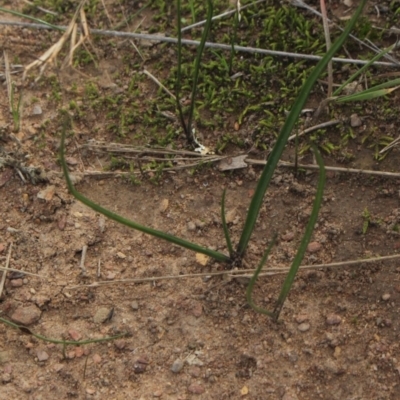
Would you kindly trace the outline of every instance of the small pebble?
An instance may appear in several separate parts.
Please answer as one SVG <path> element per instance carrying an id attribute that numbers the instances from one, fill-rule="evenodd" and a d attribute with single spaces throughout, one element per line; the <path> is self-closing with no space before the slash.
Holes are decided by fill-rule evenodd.
<path id="1" fill-rule="evenodd" d="M 308 331 L 310 328 L 310 324 L 306 322 L 302 323 L 298 325 L 298 329 L 299 331 L 304 332 Z"/>
<path id="2" fill-rule="evenodd" d="M 38 359 L 38 361 L 44 361 L 48 360 L 49 356 L 47 352 L 41 349 L 39 349 L 36 354 Z"/>
<path id="3" fill-rule="evenodd" d="M 203 386 L 199 384 L 193 383 L 188 387 L 188 391 L 191 393 L 196 394 L 200 394 L 204 393 L 205 390 Z"/>
<path id="4" fill-rule="evenodd" d="M 310 253 L 315 253 L 322 249 L 322 245 L 320 243 L 316 242 L 310 242 L 307 247 L 307 251 Z"/>
<path id="5" fill-rule="evenodd" d="M 188 231 L 194 231 L 196 230 L 196 226 L 194 222 L 191 221 L 187 223 L 187 227 Z"/>
<path id="6" fill-rule="evenodd" d="M 358 115 L 356 114 L 352 114 L 350 118 L 350 123 L 351 127 L 358 127 L 362 125 L 362 121 Z"/>
<path id="7" fill-rule="evenodd" d="M 329 325 L 338 325 L 342 322 L 342 318 L 339 315 L 335 314 L 329 314 L 326 319 L 326 323 Z"/>
<path id="8" fill-rule="evenodd" d="M 10 281 L 10 285 L 13 287 L 19 287 L 23 286 L 23 279 L 19 278 L 20 279 L 14 279 Z"/>
<path id="9" fill-rule="evenodd" d="M 388 293 L 384 293 L 382 296 L 382 300 L 384 301 L 388 301 L 390 299 L 391 295 Z"/>
<path id="10" fill-rule="evenodd" d="M 109 317 L 111 309 L 110 308 L 102 307 L 98 309 L 93 318 L 93 321 L 96 323 L 104 323 Z"/>
<path id="11" fill-rule="evenodd" d="M 178 358 L 173 363 L 171 367 L 171 371 L 174 373 L 179 373 L 182 369 L 184 364 L 182 360 Z"/>
<path id="12" fill-rule="evenodd" d="M 137 311 L 139 309 L 139 305 L 137 301 L 133 301 L 132 300 L 131 305 L 132 310 Z"/>

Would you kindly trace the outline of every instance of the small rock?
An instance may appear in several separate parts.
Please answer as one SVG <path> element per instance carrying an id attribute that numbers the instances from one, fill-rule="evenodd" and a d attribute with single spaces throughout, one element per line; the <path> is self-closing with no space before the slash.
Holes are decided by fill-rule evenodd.
<path id="1" fill-rule="evenodd" d="M 339 315 L 335 314 L 329 314 L 326 319 L 326 323 L 329 325 L 338 325 L 342 322 L 342 318 Z"/>
<path id="2" fill-rule="evenodd" d="M 66 157 L 66 163 L 69 165 L 74 166 L 78 164 L 77 158 L 76 160 L 74 157 Z"/>
<path id="3" fill-rule="evenodd" d="M 388 293 L 384 293 L 382 296 L 382 300 L 384 301 L 388 301 L 390 299 L 391 295 Z"/>
<path id="4" fill-rule="evenodd" d="M 315 253 L 322 249 L 322 245 L 320 243 L 316 242 L 310 242 L 307 247 L 307 251 L 310 253 Z"/>
<path id="5" fill-rule="evenodd" d="M 43 112 L 41 106 L 39 104 L 35 104 L 33 107 L 32 114 L 33 116 L 37 116 L 42 114 Z"/>
<path id="6" fill-rule="evenodd" d="M 197 302 L 195 302 L 192 308 L 192 315 L 193 315 L 197 318 L 198 318 L 202 315 L 203 309 L 203 307 L 201 303 Z"/>
<path id="7" fill-rule="evenodd" d="M 302 332 L 305 332 L 309 330 L 310 328 L 310 324 L 306 322 L 304 322 L 298 325 L 298 330 Z"/>
<path id="8" fill-rule="evenodd" d="M 121 252 L 117 252 L 117 257 L 120 259 L 125 259 L 126 257 L 126 255 L 125 254 Z"/>
<path id="9" fill-rule="evenodd" d="M 37 350 L 36 354 L 39 361 L 44 361 L 48 360 L 49 356 L 47 352 L 41 349 L 40 349 L 38 350 Z"/>
<path id="10" fill-rule="evenodd" d="M 64 364 L 58 363 L 53 366 L 53 370 L 56 372 L 60 372 L 64 367 Z"/>
<path id="11" fill-rule="evenodd" d="M 92 358 L 94 363 L 96 364 L 100 364 L 102 361 L 102 357 L 97 353 L 95 354 L 94 354 Z"/>
<path id="12" fill-rule="evenodd" d="M 137 301 L 133 301 L 132 300 L 131 305 L 132 310 L 137 311 L 139 309 L 139 305 Z"/>
<path id="13" fill-rule="evenodd" d="M 19 278 L 20 279 L 13 279 L 10 281 L 10 285 L 13 287 L 19 287 L 23 286 L 23 279 Z"/>
<path id="14" fill-rule="evenodd" d="M 4 384 L 10 383 L 12 379 L 11 374 L 7 373 L 4 373 L 1 377 L 1 382 Z"/>
<path id="15" fill-rule="evenodd" d="M 236 209 L 232 209 L 226 213 L 226 223 L 229 224 L 231 223 L 236 224 L 238 222 L 238 218 Z"/>
<path id="16" fill-rule="evenodd" d="M 281 239 L 284 241 L 288 242 L 293 240 L 295 236 L 294 232 L 290 232 L 286 233 L 287 234 L 281 236 Z"/>
<path id="17" fill-rule="evenodd" d="M 194 231 L 196 230 L 196 226 L 194 222 L 190 221 L 187 224 L 187 230 L 190 231 Z"/>
<path id="18" fill-rule="evenodd" d="M 79 341 L 82 337 L 82 336 L 79 332 L 74 329 L 70 329 L 68 332 L 69 336 L 75 341 Z"/>
<path id="19" fill-rule="evenodd" d="M 126 341 L 123 339 L 119 339 L 115 340 L 114 344 L 117 349 L 122 350 L 126 347 Z"/>
<path id="20" fill-rule="evenodd" d="M 75 349 L 75 357 L 77 358 L 81 358 L 84 354 L 84 349 L 82 347 L 78 346 Z"/>
<path id="21" fill-rule="evenodd" d="M 193 383 L 188 387 L 188 391 L 191 393 L 196 394 L 200 394 L 204 393 L 205 390 L 203 386 L 199 384 L 195 383 Z"/>
<path id="22" fill-rule="evenodd" d="M 353 6 L 353 0 L 343 0 L 343 4 L 347 7 L 349 7 L 349 8 Z"/>
<path id="23" fill-rule="evenodd" d="M 86 393 L 90 395 L 92 395 L 96 393 L 96 389 L 92 388 L 88 388 L 90 387 L 86 388 Z"/>
<path id="24" fill-rule="evenodd" d="M 133 366 L 134 373 L 136 374 L 140 374 L 145 372 L 148 364 L 147 360 L 143 357 L 140 357 L 140 358 L 136 360 Z"/>
<path id="25" fill-rule="evenodd" d="M 116 276 L 116 273 L 110 272 L 106 275 L 106 279 L 109 280 L 114 280 Z"/>
<path id="26" fill-rule="evenodd" d="M 183 361 L 178 358 L 173 363 L 171 367 L 171 371 L 174 373 L 179 373 L 182 369 L 184 364 Z"/>
<path id="27" fill-rule="evenodd" d="M 107 320 L 109 319 L 110 315 L 112 309 L 104 307 L 100 307 L 96 312 L 93 318 L 93 321 L 96 323 L 103 323 Z"/>
<path id="28" fill-rule="evenodd" d="M 26 307 L 17 307 L 17 308 L 12 314 L 10 318 L 14 321 L 13 322 L 27 326 L 31 325 L 35 323 L 40 320 L 41 314 L 41 310 L 37 307 L 34 305 L 30 305 Z"/>
<path id="29" fill-rule="evenodd" d="M 158 398 L 162 396 L 163 392 L 162 390 L 158 390 L 153 393 L 153 397 Z"/>
<path id="30" fill-rule="evenodd" d="M 298 324 L 304 323 L 304 322 L 308 321 L 309 318 L 308 315 L 304 314 L 300 314 L 296 316 L 295 319 Z"/>
<path id="31" fill-rule="evenodd" d="M 160 208 L 159 209 L 161 213 L 164 213 L 168 208 L 169 204 L 169 200 L 167 199 L 163 199 L 160 204 Z"/>
<path id="32" fill-rule="evenodd" d="M 49 185 L 51 186 L 48 186 L 44 189 L 38 192 L 37 197 L 38 198 L 42 200 L 49 201 L 51 201 L 55 193 L 56 188 L 55 187 L 54 185 Z"/>
<path id="33" fill-rule="evenodd" d="M 360 117 L 356 114 L 352 114 L 350 118 L 350 123 L 351 127 L 358 127 L 362 125 L 362 121 Z"/>

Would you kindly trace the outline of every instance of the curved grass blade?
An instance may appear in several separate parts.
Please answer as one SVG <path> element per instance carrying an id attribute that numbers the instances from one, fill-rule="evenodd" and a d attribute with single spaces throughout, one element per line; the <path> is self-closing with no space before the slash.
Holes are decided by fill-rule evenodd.
<path id="1" fill-rule="evenodd" d="M 226 190 L 225 188 L 222 195 L 221 206 L 221 219 L 224 233 L 229 253 L 231 259 L 233 259 L 234 255 L 234 253 L 232 243 L 230 237 L 229 232 L 226 221 L 225 212 L 225 200 Z"/>
<path id="2" fill-rule="evenodd" d="M 400 78 L 397 78 L 372 87 L 361 92 L 356 93 L 349 95 L 337 98 L 334 100 L 338 103 L 343 103 L 353 101 L 361 101 L 368 100 L 389 94 L 399 87 L 394 85 L 400 85 Z"/>
<path id="3" fill-rule="evenodd" d="M 104 208 L 88 199 L 76 190 L 71 181 L 65 159 L 65 143 L 66 125 L 64 125 L 61 138 L 60 153 L 60 159 L 63 171 L 67 184 L 69 190 L 74 197 L 89 207 L 98 212 L 115 221 L 131 228 L 162 239 L 193 251 L 204 254 L 220 262 L 229 262 L 230 258 L 224 254 L 203 247 L 193 243 L 155 229 L 144 226 L 123 217 Z"/>
<path id="4" fill-rule="evenodd" d="M 348 84 L 352 82 L 368 68 L 376 61 L 377 61 L 381 58 L 386 54 L 391 51 L 396 47 L 397 43 L 396 41 L 396 43 L 384 50 L 379 53 L 374 57 L 366 64 L 363 66 L 352 75 L 337 89 L 335 91 L 332 96 L 334 97 L 338 96 L 341 92 Z"/>
<path id="5" fill-rule="evenodd" d="M 286 144 L 287 140 L 295 125 L 299 115 L 307 100 L 312 88 L 320 75 L 323 72 L 330 60 L 343 44 L 354 26 L 367 0 L 362 0 L 359 6 L 340 37 L 335 41 L 330 49 L 315 67 L 309 77 L 304 84 L 281 130 L 276 143 L 268 159 L 258 183 L 253 197 L 251 202 L 237 250 L 238 256 L 243 256 L 246 250 L 260 210 L 264 196 Z"/>
<path id="6" fill-rule="evenodd" d="M 308 245 L 311 239 L 315 224 L 317 221 L 319 210 L 322 203 L 324 187 L 326 178 L 324 164 L 321 155 L 315 146 L 312 147 L 319 167 L 319 178 L 316 196 L 315 197 L 311 215 L 304 234 L 289 272 L 284 282 L 277 302 L 273 313 L 273 317 L 276 321 L 278 319 L 283 305 L 292 285 L 299 268 L 302 261 Z"/>
<path id="7" fill-rule="evenodd" d="M 55 339 L 49 338 L 39 334 L 34 333 L 28 328 L 24 326 L 16 324 L 6 319 L 0 317 L 0 321 L 9 326 L 20 331 L 22 333 L 29 335 L 31 335 L 40 340 L 56 344 L 71 345 L 75 345 L 79 346 L 93 343 L 97 343 L 114 340 L 128 335 L 124 333 L 113 336 L 96 339 L 91 339 L 80 341 L 69 341 L 62 339 Z"/>
<path id="8" fill-rule="evenodd" d="M 274 313 L 265 309 L 254 304 L 252 297 L 252 293 L 254 288 L 255 283 L 261 271 L 276 240 L 277 234 L 275 234 L 273 238 L 265 252 L 257 268 L 248 285 L 246 292 L 246 299 L 248 304 L 252 308 L 257 312 L 273 317 Z"/>

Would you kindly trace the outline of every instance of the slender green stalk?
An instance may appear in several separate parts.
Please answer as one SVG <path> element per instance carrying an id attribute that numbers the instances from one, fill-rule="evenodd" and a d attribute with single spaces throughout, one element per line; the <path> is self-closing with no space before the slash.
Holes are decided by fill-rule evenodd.
<path id="1" fill-rule="evenodd" d="M 263 256 L 248 285 L 246 292 L 246 296 L 247 302 L 251 308 L 252 308 L 257 312 L 267 315 L 274 318 L 274 313 L 267 310 L 261 307 L 259 307 L 253 302 L 252 295 L 254 288 L 255 283 L 265 263 L 272 248 L 275 243 L 277 235 L 275 234 L 273 238 L 265 252 Z"/>
<path id="2" fill-rule="evenodd" d="M 213 10 L 213 5 L 212 0 L 207 0 L 207 13 L 206 22 L 199 46 L 197 49 L 196 60 L 195 58 L 193 81 L 192 92 L 190 102 L 190 106 L 187 127 L 190 135 L 192 135 L 192 122 L 194 110 L 197 88 L 200 66 L 201 61 L 205 46 L 206 41 L 208 36 L 211 29 Z"/>
<path id="3" fill-rule="evenodd" d="M 382 51 L 379 53 L 358 70 L 345 81 L 333 94 L 333 96 L 338 96 L 341 92 L 348 84 L 352 82 L 368 68 L 376 61 L 383 57 L 383 56 L 389 52 L 396 46 L 397 42 L 395 44 Z"/>
<path id="4" fill-rule="evenodd" d="M 284 282 L 275 308 L 273 314 L 274 319 L 277 320 L 278 318 L 286 298 L 289 292 L 302 261 L 308 245 L 311 239 L 315 224 L 317 221 L 319 210 L 323 200 L 323 192 L 326 178 L 324 164 L 321 155 L 315 146 L 312 147 L 319 167 L 319 178 L 316 196 L 315 197 L 311 215 L 304 234 L 289 272 Z"/>
<path id="5" fill-rule="evenodd" d="M 177 75 L 175 93 L 178 111 L 181 124 L 187 138 L 190 144 L 193 144 L 193 140 L 192 136 L 188 130 L 184 117 L 181 102 L 180 92 L 181 88 L 182 80 L 182 42 L 181 19 L 182 18 L 181 11 L 181 0 L 177 0 L 177 16 L 178 20 L 177 22 L 178 28 L 177 59 L 178 64 L 177 69 Z"/>
<path id="6" fill-rule="evenodd" d="M 165 240 L 196 252 L 204 254 L 220 262 L 229 262 L 230 258 L 224 254 L 198 245 L 185 240 L 152 228 L 146 227 L 110 211 L 91 201 L 76 190 L 71 181 L 65 159 L 65 139 L 67 122 L 65 123 L 62 132 L 60 150 L 60 159 L 63 171 L 67 184 L 69 190 L 74 197 L 97 212 L 102 214 L 115 221 L 131 228 L 145 233 Z"/>
<path id="7" fill-rule="evenodd" d="M 70 341 L 62 339 L 55 339 L 49 338 L 39 334 L 33 333 L 29 328 L 14 323 L 6 319 L 0 317 L 0 321 L 9 326 L 20 331 L 25 334 L 31 335 L 40 340 L 51 343 L 61 344 L 65 347 L 67 345 L 77 345 L 77 346 L 108 341 L 117 339 L 127 335 L 126 333 L 119 334 L 114 336 L 96 339 L 92 339 L 80 341 Z"/>
<path id="8" fill-rule="evenodd" d="M 221 219 L 224 233 L 229 253 L 231 259 L 233 259 L 234 255 L 234 253 L 232 243 L 230 237 L 229 232 L 226 221 L 225 212 L 225 201 L 226 189 L 224 189 L 221 202 Z"/>
<path id="9" fill-rule="evenodd" d="M 239 24 L 240 13 L 240 9 L 238 7 L 237 10 L 234 15 L 234 21 L 233 32 L 231 42 L 231 48 L 229 62 L 229 74 L 231 75 L 232 73 L 233 59 L 235 52 L 235 51 L 234 47 L 236 42 L 237 36 L 237 32 Z"/>
<path id="10" fill-rule="evenodd" d="M 400 85 L 400 78 L 397 78 L 372 87 L 361 92 L 349 95 L 336 98 L 335 101 L 338 103 L 343 103 L 353 101 L 361 101 L 368 100 L 389 94 L 399 87 L 395 85 Z"/>
<path id="11" fill-rule="evenodd" d="M 302 88 L 283 126 L 276 143 L 269 157 L 258 183 L 253 197 L 251 202 L 237 250 L 238 256 L 243 256 L 246 250 L 258 216 L 263 200 L 266 191 L 279 161 L 288 139 L 295 125 L 299 115 L 307 100 L 312 88 L 320 75 L 326 67 L 329 62 L 345 41 L 356 22 L 367 0 L 362 0 L 359 7 L 341 35 L 325 55 L 316 66 Z"/>

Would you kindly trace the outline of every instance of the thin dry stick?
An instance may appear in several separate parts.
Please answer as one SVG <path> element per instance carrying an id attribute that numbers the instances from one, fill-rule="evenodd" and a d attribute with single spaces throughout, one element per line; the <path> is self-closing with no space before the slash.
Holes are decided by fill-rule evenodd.
<path id="1" fill-rule="evenodd" d="M 82 270 L 82 274 L 85 275 L 86 275 L 86 269 L 84 265 L 85 264 L 85 260 L 88 247 L 87 245 L 84 245 L 82 249 L 82 252 L 80 264 L 80 269 Z"/>
<path id="2" fill-rule="evenodd" d="M 20 273 L 26 275 L 38 277 L 42 279 L 46 279 L 47 278 L 43 276 L 38 274 L 32 273 L 22 270 L 12 268 L 2 267 L 0 265 L 0 270 L 7 271 L 15 272 Z"/>
<path id="3" fill-rule="evenodd" d="M 5 268 L 0 282 L 0 298 L 1 298 L 4 287 L 6 276 L 7 274 L 10 261 L 13 244 L 13 242 L 10 243 L 9 251 L 7 256 Z"/>
<path id="4" fill-rule="evenodd" d="M 316 130 L 325 128 L 331 126 L 337 125 L 343 122 L 344 121 L 338 120 L 330 120 L 332 121 L 325 122 L 308 128 L 302 131 L 296 135 L 297 134 L 291 135 L 288 139 L 288 141 L 294 140 L 296 137 L 297 136 L 298 137 L 303 136 L 303 135 Z"/>
<path id="5" fill-rule="evenodd" d="M 157 42 L 178 43 L 178 39 L 173 37 L 168 37 L 150 34 L 146 34 L 96 29 L 90 29 L 89 33 L 105 36 L 121 37 L 132 38 L 140 40 L 148 40 Z M 236 52 L 243 52 L 285 57 L 318 61 L 322 59 L 322 56 L 289 52 L 241 46 L 235 45 L 233 50 Z M 45 24 L 31 23 L 25 23 L 21 22 L 0 20 L 0 25 L 15 26 L 37 29 L 53 29 Z M 361 65 L 365 65 L 369 63 L 369 60 L 363 60 L 347 58 L 343 58 L 333 57 L 332 61 L 341 63 Z M 232 47 L 231 45 L 210 42 L 206 42 L 204 47 L 231 51 Z M 398 63 L 390 62 L 376 61 L 370 65 L 392 67 L 398 67 Z M 187 45 L 199 46 L 200 42 L 193 40 L 182 39 L 182 44 Z M 56 27 L 62 30 L 65 30 L 69 27 L 63 26 L 58 26 Z"/>
<path id="6" fill-rule="evenodd" d="M 233 278 L 240 277 L 248 277 L 253 275 L 243 275 L 248 273 L 252 274 L 256 271 L 253 269 L 242 269 L 244 270 L 220 271 L 203 273 L 178 275 L 172 275 L 153 277 L 139 278 L 119 280 L 109 281 L 101 281 L 86 285 L 79 285 L 66 288 L 67 290 L 78 289 L 84 287 L 97 287 L 114 284 L 125 283 L 129 284 L 150 282 L 164 280 L 195 278 L 210 276 L 218 276 L 225 275 Z M 358 265 L 364 263 L 370 263 L 391 260 L 400 258 L 400 254 L 385 256 L 359 260 L 352 260 L 327 264 L 310 265 L 300 266 L 300 269 L 304 270 L 309 269 L 317 269 Z M 258 276 L 270 276 L 289 272 L 289 268 L 285 267 L 285 268 L 279 267 L 281 268 L 267 268 L 269 270 Z"/>
<path id="7" fill-rule="evenodd" d="M 169 95 L 175 100 L 177 100 L 176 99 L 175 95 L 166 88 L 155 76 L 151 74 L 148 70 L 144 69 L 143 72 L 143 73 L 149 77 L 160 87 Z"/>

